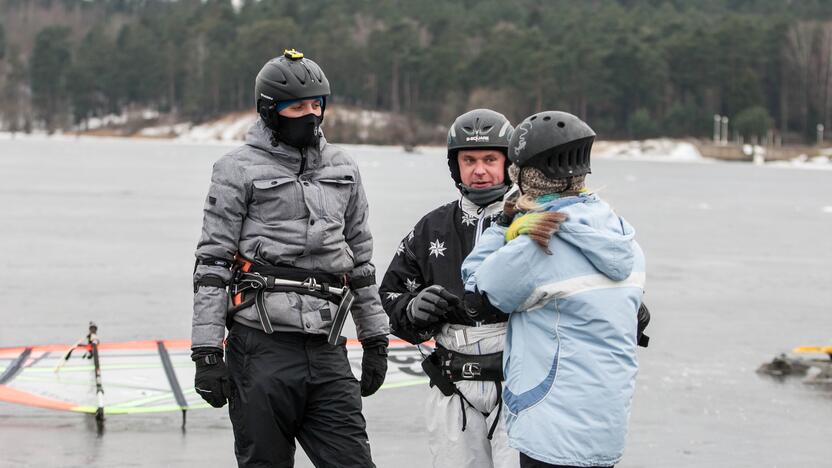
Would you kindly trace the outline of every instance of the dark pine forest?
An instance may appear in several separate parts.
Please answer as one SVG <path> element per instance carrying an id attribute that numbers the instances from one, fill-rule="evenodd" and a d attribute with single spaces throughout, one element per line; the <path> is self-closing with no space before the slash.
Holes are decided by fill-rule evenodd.
<path id="1" fill-rule="evenodd" d="M 707 137 L 712 133 L 714 113 L 730 117 L 733 130 L 747 136 L 776 132 L 786 141 L 798 143 L 813 140 L 818 122 L 830 128 L 832 73 L 832 2 L 820 0 L 377 0 L 229 1 L 215 0 L 0 0 L 0 124 L 3 130 L 70 128 L 92 117 L 138 109 L 150 109 L 197 122 L 252 107 L 253 79 L 263 62 L 292 46 L 323 65 L 333 87 L 332 104 L 393 112 L 430 124 L 444 124 L 471 107 L 488 106 L 504 112 L 515 121 L 533 112 L 551 108 L 569 111 L 586 119 L 606 138 Z"/>

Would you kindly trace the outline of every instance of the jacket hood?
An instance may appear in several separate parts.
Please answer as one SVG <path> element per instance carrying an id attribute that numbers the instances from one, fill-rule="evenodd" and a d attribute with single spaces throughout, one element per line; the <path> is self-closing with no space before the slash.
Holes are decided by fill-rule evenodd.
<path id="1" fill-rule="evenodd" d="M 621 281 L 629 277 L 634 268 L 635 258 L 634 228 L 625 220 L 617 215 L 609 206 L 594 195 L 590 194 L 556 200 L 542 205 L 548 211 L 560 211 L 569 215 L 568 219 L 562 223 L 557 235 L 563 240 L 579 249 L 599 271 L 614 281 Z"/>

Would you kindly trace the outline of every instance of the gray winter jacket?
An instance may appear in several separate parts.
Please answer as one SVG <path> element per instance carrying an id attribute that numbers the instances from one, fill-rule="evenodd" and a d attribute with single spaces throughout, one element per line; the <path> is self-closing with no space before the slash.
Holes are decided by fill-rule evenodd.
<path id="1" fill-rule="evenodd" d="M 214 164 L 211 183 L 205 204 L 202 234 L 195 253 L 198 259 L 222 258 L 231 261 L 237 253 L 256 264 L 269 265 L 290 265 L 301 268 L 360 277 L 376 274 L 372 259 L 372 239 L 368 223 L 368 206 L 357 165 L 342 149 L 327 143 L 322 136 L 319 148 L 310 148 L 302 153 L 273 139 L 271 131 L 259 120 L 249 129 L 245 144 L 225 155 Z M 322 334 L 328 333 L 335 306 L 325 299 L 293 293 L 273 292 L 265 295 L 269 318 L 275 330 Z M 201 285 L 194 295 L 192 346 L 222 347 L 229 297 L 225 290 L 215 286 Z M 388 319 L 381 306 L 376 285 L 355 290 L 356 298 L 351 310 L 359 339 L 388 334 Z M 213 275 L 228 281 L 232 273 L 225 267 L 199 263 L 194 275 L 195 284 L 205 275 Z M 253 305 L 238 312 L 233 319 L 247 326 L 261 328 Z"/>

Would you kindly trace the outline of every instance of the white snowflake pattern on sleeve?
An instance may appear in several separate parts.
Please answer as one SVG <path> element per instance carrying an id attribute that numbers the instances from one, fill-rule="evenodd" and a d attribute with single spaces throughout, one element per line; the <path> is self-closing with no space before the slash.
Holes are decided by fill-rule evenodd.
<path id="1" fill-rule="evenodd" d="M 405 284 L 406 288 L 411 292 L 413 292 L 418 289 L 421 285 L 417 283 L 415 279 L 408 278 L 407 280 L 406 278 Z"/>
<path id="2" fill-rule="evenodd" d="M 433 255 L 437 258 L 445 255 L 444 251 L 448 249 L 444 246 L 444 242 L 441 241 L 437 238 L 435 242 L 430 242 L 429 252 L 428 256 Z"/>

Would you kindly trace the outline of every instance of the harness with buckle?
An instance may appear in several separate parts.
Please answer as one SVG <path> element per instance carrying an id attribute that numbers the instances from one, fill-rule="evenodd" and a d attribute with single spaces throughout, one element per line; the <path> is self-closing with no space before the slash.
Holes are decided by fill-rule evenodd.
<path id="1" fill-rule="evenodd" d="M 219 277 L 207 276 L 194 285 L 196 290 L 199 286 L 210 286 L 226 288 L 231 298 L 231 306 L 226 317 L 226 325 L 229 329 L 233 323 L 233 317 L 238 311 L 254 305 L 262 328 L 268 334 L 275 333 L 269 317 L 264 293 L 281 292 L 290 292 L 313 296 L 330 301 L 338 307 L 333 317 L 328 339 L 329 343 L 335 345 L 339 338 L 347 316 L 355 299 L 354 290 L 375 285 L 375 277 L 371 275 L 364 277 L 351 277 L 347 274 L 337 274 L 282 265 L 259 265 L 238 257 L 232 266 L 229 261 L 222 265 L 217 264 L 218 259 L 211 259 L 201 262 L 230 267 L 232 274 L 231 280 L 226 284 Z"/>
<path id="2" fill-rule="evenodd" d="M 465 411 L 465 404 L 474 407 L 457 388 L 454 382 L 465 381 L 494 381 L 497 393 L 497 408 L 498 414 L 489 430 L 488 439 L 491 440 L 499 418 L 502 406 L 502 383 L 503 379 L 502 364 L 502 352 L 477 355 L 467 354 L 456 352 L 437 344 L 434 352 L 427 356 L 421 366 L 429 378 L 431 386 L 436 386 L 444 395 L 449 397 L 455 394 L 459 396 L 462 409 L 463 423 L 462 428 L 463 432 L 467 425 L 467 419 Z M 490 413 L 483 413 L 487 418 Z"/>

